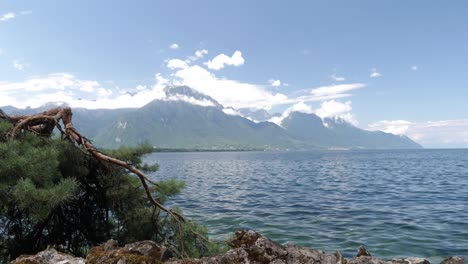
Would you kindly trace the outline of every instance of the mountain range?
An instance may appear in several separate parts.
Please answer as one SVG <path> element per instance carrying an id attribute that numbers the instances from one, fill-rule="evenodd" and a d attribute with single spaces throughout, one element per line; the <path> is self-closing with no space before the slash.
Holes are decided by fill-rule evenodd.
<path id="1" fill-rule="evenodd" d="M 405 136 L 395 135 L 378 131 L 369 131 L 358 128 L 339 118 L 330 118 L 322 119 L 316 115 L 309 113 L 293 112 L 284 118 L 279 125 L 266 121 L 275 116 L 263 110 L 241 109 L 226 108 L 209 96 L 200 93 L 186 86 L 165 87 L 166 98 L 155 100 L 140 108 L 106 109 L 95 109 L 73 108 L 74 125 L 81 133 L 94 141 L 95 145 L 104 148 L 116 148 L 120 146 L 134 146 L 144 142 L 148 142 L 158 148 L 197 149 L 213 150 L 222 149 L 290 150 L 329 149 L 414 149 L 423 147 Z M 18 109 L 11 106 L 0 107 L 5 112 L 11 114 L 29 114 L 39 112 L 60 105 L 56 103 L 49 103 L 39 108 Z"/>

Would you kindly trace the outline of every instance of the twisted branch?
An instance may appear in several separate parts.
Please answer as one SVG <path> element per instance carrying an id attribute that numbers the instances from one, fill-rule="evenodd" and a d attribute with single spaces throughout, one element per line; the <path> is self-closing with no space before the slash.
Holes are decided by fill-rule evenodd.
<path id="1" fill-rule="evenodd" d="M 10 116 L 6 114 L 0 109 L 0 120 L 4 120 L 13 124 L 14 126 L 7 135 L 8 140 L 13 140 L 22 131 L 29 131 L 42 136 L 50 137 L 55 127 L 58 128 L 61 133 L 73 143 L 85 149 L 90 154 L 98 160 L 114 164 L 124 168 L 136 175 L 140 180 L 147 196 L 152 205 L 169 214 L 178 222 L 186 222 L 186 219 L 178 213 L 166 207 L 154 199 L 149 188 L 148 183 L 158 187 L 158 184 L 147 177 L 143 172 L 126 162 L 109 156 L 100 151 L 85 137 L 80 134 L 74 127 L 72 121 L 72 112 L 70 107 L 57 107 L 39 114 Z M 61 121 L 65 130 L 63 130 L 60 121 Z"/>

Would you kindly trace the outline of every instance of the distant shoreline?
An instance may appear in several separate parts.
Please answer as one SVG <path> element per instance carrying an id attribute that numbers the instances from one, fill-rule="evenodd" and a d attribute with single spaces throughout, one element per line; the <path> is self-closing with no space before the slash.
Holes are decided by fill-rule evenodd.
<path id="1" fill-rule="evenodd" d="M 173 152 L 247 152 L 262 151 L 266 151 L 262 149 L 194 149 L 176 148 L 154 148 L 153 153 Z"/>
<path id="2" fill-rule="evenodd" d="M 335 148 L 323 149 L 319 148 L 315 149 L 259 149 L 207 149 L 173 148 L 154 148 L 153 153 L 165 153 L 188 152 L 278 152 L 276 151 L 283 152 L 287 152 L 322 151 L 400 151 L 409 150 L 414 151 L 443 150 L 468 150 L 468 148 L 441 148 L 407 149 L 364 149 L 352 148 L 348 149 L 342 148 Z"/>

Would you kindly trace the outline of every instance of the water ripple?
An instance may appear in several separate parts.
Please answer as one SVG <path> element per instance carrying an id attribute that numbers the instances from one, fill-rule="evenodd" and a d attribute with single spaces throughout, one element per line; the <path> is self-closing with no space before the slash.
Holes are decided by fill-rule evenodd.
<path id="1" fill-rule="evenodd" d="M 160 163 L 160 171 L 152 175 L 153 179 L 174 178 L 186 181 L 187 186 L 181 195 L 170 200 L 171 205 L 180 205 L 186 214 L 207 225 L 212 237 L 221 239 L 240 228 L 252 228 L 281 243 L 293 243 L 322 249 L 331 252 L 337 249 L 343 250 L 346 256 L 352 256 L 359 245 L 364 244 L 377 256 L 387 258 L 410 256 L 424 257 L 436 262 L 449 255 L 468 255 L 468 150 L 419 150 L 415 151 L 327 151 L 272 153 L 254 152 L 199 153 L 155 153 L 146 157 L 146 161 Z"/>

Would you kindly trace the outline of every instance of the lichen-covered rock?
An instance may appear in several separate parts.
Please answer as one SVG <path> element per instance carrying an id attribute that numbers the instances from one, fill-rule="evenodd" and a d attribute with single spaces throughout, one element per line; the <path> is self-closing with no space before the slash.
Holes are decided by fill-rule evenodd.
<path id="1" fill-rule="evenodd" d="M 240 263 L 253 264 L 267 263 L 276 264 L 304 264 L 308 263 L 317 264 L 430 264 L 427 259 L 413 257 L 401 259 L 383 260 L 373 257 L 362 245 L 358 250 L 357 258 L 345 259 L 339 250 L 334 254 L 329 254 L 319 250 L 302 247 L 290 244 L 285 246 L 281 245 L 262 236 L 256 232 L 251 230 L 244 230 L 242 231 L 237 231 L 231 242 L 232 249 L 225 253 L 215 256 L 198 259 L 188 259 L 176 260 L 168 259 L 170 255 L 165 247 L 162 247 L 151 241 L 143 241 L 125 245 L 124 247 L 118 247 L 117 242 L 112 240 L 109 241 L 100 246 L 91 248 L 86 258 L 86 263 L 93 264 L 156 264 L 160 263 L 175 264 L 242 264 Z M 16 264 L 85 264 L 84 260 L 80 258 L 76 258 L 59 252 L 50 248 L 32 256 L 22 256 L 11 263 Z M 441 262 L 441 264 L 465 264 L 464 257 L 450 257 Z"/>
<path id="2" fill-rule="evenodd" d="M 339 260 L 343 261 L 343 259 L 339 259 L 334 255 L 325 253 L 319 250 L 305 248 L 294 245 L 283 246 L 264 237 L 252 230 L 244 230 L 242 231 L 237 231 L 234 238 L 231 242 L 233 249 L 224 254 L 212 257 L 194 260 L 181 260 L 167 262 L 173 264 L 195 264 L 248 263 L 253 264 L 260 263 L 283 264 L 291 263 L 298 264 L 314 263 L 327 264 L 337 264 Z"/>
<path id="3" fill-rule="evenodd" d="M 221 255 L 199 259 L 188 259 L 176 260 L 165 262 L 168 264 L 228 264 L 255 263 L 259 262 L 253 262 L 249 260 L 249 255 L 245 250 L 241 248 L 236 248 L 238 249 L 233 249 Z"/>
<path id="4" fill-rule="evenodd" d="M 124 247 L 120 248 L 115 247 L 115 243 L 109 241 L 101 245 L 90 249 L 86 258 L 86 263 L 93 264 L 153 264 L 162 263 L 164 254 L 166 248 L 162 247 L 151 241 L 143 241 L 125 245 Z"/>
<path id="5" fill-rule="evenodd" d="M 153 258 L 163 260 L 163 256 L 165 251 L 166 251 L 166 248 L 158 245 L 155 242 L 151 241 L 140 241 L 142 242 L 137 242 L 125 245 L 124 250 L 128 251 L 130 253 L 136 254 Z"/>
<path id="6" fill-rule="evenodd" d="M 465 264 L 465 258 L 461 256 L 451 256 L 453 257 L 449 257 L 445 259 L 440 263 L 442 264 Z"/>
<path id="7" fill-rule="evenodd" d="M 109 240 L 103 244 L 102 245 L 102 246 L 104 250 L 104 251 L 108 251 L 118 248 L 118 242 L 112 239 Z"/>
<path id="8" fill-rule="evenodd" d="M 330 264 L 334 264 L 338 263 L 337 257 L 334 255 L 325 253 L 321 250 L 311 249 L 289 244 L 286 247 L 287 254 L 286 263 L 313 263 Z"/>
<path id="9" fill-rule="evenodd" d="M 237 246 L 245 250 L 248 254 L 250 259 L 262 263 L 271 263 L 276 260 L 285 260 L 288 254 L 288 253 L 285 249 L 285 247 L 264 237 L 252 230 L 246 231 L 238 231 L 235 233 L 235 237 L 231 243 L 232 245 Z"/>
<path id="10" fill-rule="evenodd" d="M 353 258 L 351 259 L 347 259 L 347 264 L 395 264 L 397 263 L 392 263 L 392 261 L 387 261 L 379 259 L 374 257 L 366 256 L 362 256 L 360 257 Z"/>
<path id="11" fill-rule="evenodd" d="M 391 261 L 395 264 L 429 264 L 431 263 L 427 260 L 423 258 L 413 257 L 408 257 L 410 258 L 400 259 L 394 259 Z"/>
<path id="12" fill-rule="evenodd" d="M 350 259 L 347 259 L 347 264 L 430 264 L 430 262 L 426 259 L 413 257 L 401 259 L 394 259 L 390 261 L 384 260 L 379 259 L 375 257 L 363 256 L 354 258 Z"/>
<path id="13" fill-rule="evenodd" d="M 40 252 L 35 255 L 24 255 L 19 257 L 10 263 L 15 264 L 69 264 L 85 264 L 85 260 L 81 258 L 77 258 L 63 253 L 59 252 L 53 248 L 48 248 L 45 250 Z"/>

